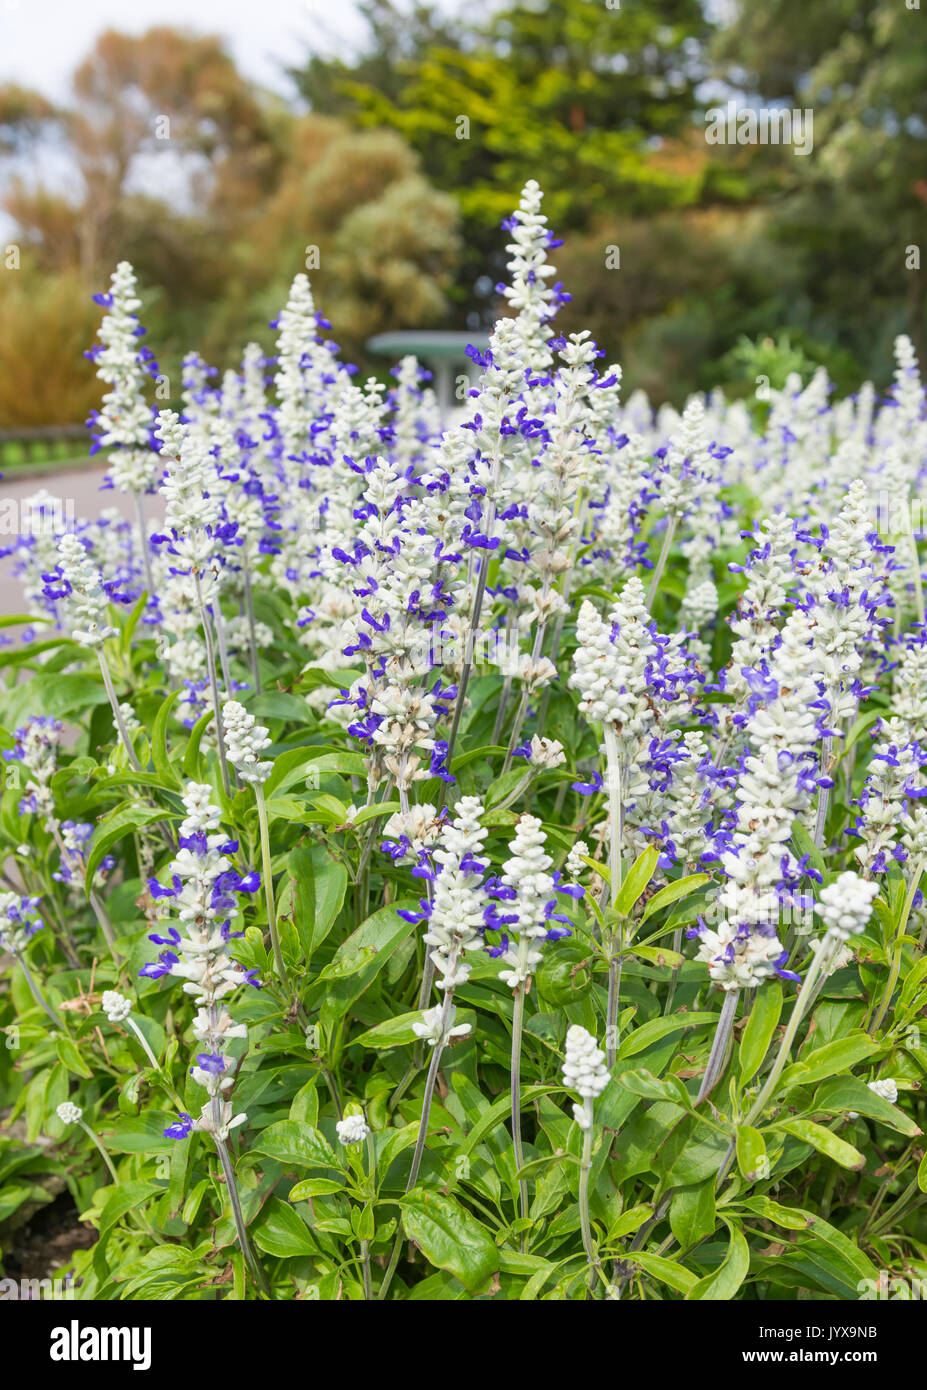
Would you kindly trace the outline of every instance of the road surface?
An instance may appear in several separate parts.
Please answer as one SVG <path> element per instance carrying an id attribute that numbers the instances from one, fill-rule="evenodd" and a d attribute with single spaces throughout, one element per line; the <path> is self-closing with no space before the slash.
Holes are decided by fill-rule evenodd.
<path id="1" fill-rule="evenodd" d="M 105 508 L 115 508 L 128 519 L 135 520 L 134 504 L 131 497 L 115 490 L 99 491 L 106 470 L 102 466 L 54 473 L 32 474 L 15 478 L 0 478 L 0 545 L 9 544 L 11 533 L 20 531 L 21 525 L 12 523 L 18 511 L 10 506 L 11 501 L 19 506 L 43 489 L 61 500 L 61 516 L 67 521 L 92 519 Z M 22 611 L 22 595 L 18 580 L 10 573 L 12 560 L 0 558 L 0 614 L 10 614 Z M 163 513 L 159 498 L 146 498 L 146 514 L 152 519 L 158 519 Z"/>

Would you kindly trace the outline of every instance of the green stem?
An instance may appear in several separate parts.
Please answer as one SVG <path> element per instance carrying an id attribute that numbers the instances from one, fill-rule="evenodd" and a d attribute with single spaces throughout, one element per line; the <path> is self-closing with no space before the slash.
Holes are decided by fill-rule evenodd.
<path id="1" fill-rule="evenodd" d="M 143 1034 L 134 1020 L 128 1015 L 126 1022 L 140 1042 L 144 1050 L 154 1069 L 160 1073 L 162 1069 Z"/>
<path id="2" fill-rule="evenodd" d="M 444 1045 L 442 1040 L 445 1036 L 449 1025 L 454 989 L 449 987 L 445 993 L 438 1029 L 438 1040 L 434 1043 L 426 1080 L 418 1134 L 410 1171 L 405 1190 L 407 1195 L 415 1185 L 425 1149 L 432 1099 Z M 378 1293 L 378 1299 L 383 1300 L 390 1285 L 399 1259 L 403 1237 L 400 1217 L 399 1226 L 386 1272 Z M 452 951 L 446 973 L 452 977 L 456 968 L 459 951 Z"/>
<path id="3" fill-rule="evenodd" d="M 816 951 L 796 1001 L 773 1065 L 744 1122 L 748 1126 L 752 1126 L 760 1116 L 767 1102 L 774 1093 L 782 1072 L 789 1058 L 798 1029 L 812 1001 L 814 986 L 819 976 L 826 968 L 838 943 L 828 931 L 822 940 L 820 948 Z M 733 1161 L 734 1147 L 733 1141 L 722 1162 L 718 1175 L 717 1184 L 722 1182 Z"/>
<path id="4" fill-rule="evenodd" d="M 672 514 L 668 520 L 659 557 L 652 576 L 646 599 L 646 605 L 648 612 L 651 610 L 670 551 L 675 533 L 677 522 L 676 514 Z"/>
<path id="5" fill-rule="evenodd" d="M 481 558 L 478 578 L 465 643 L 463 658 L 445 762 L 450 769 L 473 662 L 475 640 L 479 627 L 482 607 L 488 576 L 490 551 L 486 551 Z M 486 536 L 491 538 L 495 522 L 496 497 L 501 463 L 501 437 L 498 436 L 493 454 L 491 478 L 487 498 L 487 513 L 484 525 Z M 444 804 L 447 783 L 443 783 L 439 797 L 440 805 Z"/>
<path id="6" fill-rule="evenodd" d="M 740 989 L 726 991 L 708 1061 L 695 1104 L 699 1104 L 710 1094 L 723 1072 L 729 1040 L 735 1019 Z"/>
<path id="7" fill-rule="evenodd" d="M 916 863 L 908 887 L 901 920 L 897 932 L 888 981 L 878 1010 L 869 1027 L 868 1032 L 873 1033 L 879 1028 L 886 1013 L 899 976 L 903 949 L 903 939 L 912 908 L 914 898 L 918 889 L 927 859 L 921 857 Z"/>
<path id="8" fill-rule="evenodd" d="M 204 602 L 199 574 L 194 571 L 195 588 L 199 613 L 204 635 L 207 663 L 207 669 L 216 727 L 217 747 L 223 786 L 226 797 L 230 796 L 231 787 L 225 748 L 225 738 L 217 676 L 215 649 L 211 621 Z"/>
<path id="9" fill-rule="evenodd" d="M 269 829 L 265 798 L 262 784 L 256 783 L 254 788 L 259 821 L 263 877 L 269 929 L 277 973 L 286 988 L 290 987 L 281 947 L 276 920 Z"/>
<path id="10" fill-rule="evenodd" d="M 599 1272 L 600 1266 L 593 1241 L 589 1208 L 589 1187 L 592 1162 L 593 1127 L 593 1101 L 587 1097 L 584 1102 L 584 1111 L 585 1127 L 583 1131 L 583 1144 L 578 1195 L 582 1240 L 589 1267 L 589 1289 L 593 1287 Z"/>
<path id="11" fill-rule="evenodd" d="M 110 702 L 115 725 L 128 757 L 133 770 L 141 772 L 142 768 L 129 735 L 121 712 L 104 651 L 101 647 L 97 647 L 97 654 L 105 689 Z"/>
<path id="12" fill-rule="evenodd" d="M 266 1297 L 270 1298 L 270 1291 L 263 1271 L 254 1254 L 247 1231 L 240 1202 L 232 1161 L 225 1141 L 214 1134 L 213 1136 L 222 1167 L 240 1247 L 250 1270 L 259 1289 Z"/>
<path id="13" fill-rule="evenodd" d="M 36 1002 L 46 1014 L 55 1026 L 65 1031 L 63 1023 L 53 1010 L 44 997 L 29 969 L 24 957 L 18 954 L 16 958 L 26 980 L 28 986 Z"/>
<path id="14" fill-rule="evenodd" d="M 525 984 L 521 983 L 514 989 L 513 1006 L 513 1027 L 511 1045 L 511 1122 L 516 1171 L 524 1167 L 524 1160 L 521 1127 L 521 1099 L 520 1076 L 525 997 Z M 518 1178 L 521 1217 L 528 1220 L 528 1196 L 527 1181 Z M 527 952 L 528 938 L 524 939 L 524 948 Z M 521 1241 L 523 1247 L 525 1236 L 523 1232 Z"/>
<path id="15" fill-rule="evenodd" d="M 256 693 L 261 694 L 261 683 L 259 671 L 254 608 L 250 569 L 247 560 L 243 566 L 243 576 L 245 607 L 248 626 L 248 633 L 250 662 Z"/>
<path id="16" fill-rule="evenodd" d="M 919 556 L 913 526 L 909 523 L 907 529 L 907 536 L 911 560 L 918 622 L 923 627 L 925 620 L 925 604 Z"/>

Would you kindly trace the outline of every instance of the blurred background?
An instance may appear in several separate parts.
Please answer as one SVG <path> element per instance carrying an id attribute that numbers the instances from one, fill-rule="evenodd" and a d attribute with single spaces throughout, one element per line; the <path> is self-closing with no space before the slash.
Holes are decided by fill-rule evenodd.
<path id="1" fill-rule="evenodd" d="M 755 378 L 824 362 L 842 392 L 892 377 L 891 338 L 907 331 L 924 357 L 925 304 L 919 247 L 927 241 L 927 16 L 914 0 L 529 0 L 517 3 L 259 0 L 133 0 L 0 0 L 0 427 L 78 423 L 100 396 L 85 357 L 101 313 L 89 296 L 105 288 L 116 261 L 129 258 L 140 276 L 149 342 L 179 390 L 179 358 L 192 347 L 221 369 L 236 364 L 248 338 L 272 347 L 272 320 L 295 273 L 308 267 L 317 299 L 346 355 L 383 375 L 386 365 L 365 355 L 369 336 L 396 328 L 484 328 L 498 312 L 505 239 L 499 228 L 528 177 L 541 182 L 552 228 L 564 243 L 551 256 L 572 299 L 561 320 L 566 330 L 585 327 L 656 403 L 719 384 L 732 395 L 752 389 Z M 741 105 L 813 109 L 813 154 L 801 158 L 788 146 L 708 145 L 705 112 L 733 97 Z"/>

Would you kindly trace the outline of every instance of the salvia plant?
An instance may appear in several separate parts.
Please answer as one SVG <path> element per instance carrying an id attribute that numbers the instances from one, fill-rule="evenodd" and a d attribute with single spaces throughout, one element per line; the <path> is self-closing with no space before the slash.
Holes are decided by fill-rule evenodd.
<path id="1" fill-rule="evenodd" d="M 254 343 L 222 378 L 194 352 L 184 359 L 180 411 L 156 407 L 135 274 L 125 262 L 113 274 L 91 360 L 106 391 L 90 423 L 112 489 L 132 499 L 62 530 L 51 494 L 31 499 L 30 516 L 49 519 L 5 548 L 23 590 L 23 613 L 5 620 L 0 725 L 6 777 L 2 795 L 0 1242 L 9 1255 L 19 1218 L 65 1191 L 92 1238 L 62 1264 L 79 1299 L 594 1300 L 854 1299 L 881 1275 L 927 1277 L 927 1168 L 922 1137 L 927 993 L 927 648 L 917 499 L 927 474 L 927 401 L 912 343 L 899 337 L 894 385 L 836 401 L 823 369 L 749 404 L 714 393 L 655 411 L 587 336 L 556 328 L 564 302 L 539 187 L 529 182 L 509 221 L 504 307 L 454 419 L 442 427 L 427 371 L 405 357 L 388 389 L 344 363 L 305 275 L 294 280 L 269 358 Z"/>

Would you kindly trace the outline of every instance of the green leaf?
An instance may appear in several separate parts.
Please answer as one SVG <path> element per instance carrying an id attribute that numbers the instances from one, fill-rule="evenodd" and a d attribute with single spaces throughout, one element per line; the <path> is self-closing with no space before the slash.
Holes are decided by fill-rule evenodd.
<path id="1" fill-rule="evenodd" d="M 93 1076 L 93 1072 L 84 1060 L 74 1042 L 70 1038 L 60 1037 L 56 1039 L 56 1050 L 60 1061 L 71 1071 L 78 1075 L 89 1079 Z"/>
<path id="2" fill-rule="evenodd" d="M 375 912 L 341 943 L 332 962 L 313 983 L 314 988 L 324 976 L 322 1012 L 323 1022 L 326 1026 L 336 1022 L 346 1014 L 351 1005 L 370 985 L 402 942 L 416 930 L 414 924 L 399 916 L 399 909 L 414 909 L 418 907 L 417 899 L 401 898 Z"/>
<path id="3" fill-rule="evenodd" d="M 316 1196 L 332 1195 L 344 1191 L 345 1185 L 343 1181 L 323 1178 L 310 1178 L 301 1180 L 289 1191 L 288 1200 L 292 1202 L 296 1202 Z"/>
<path id="4" fill-rule="evenodd" d="M 102 1137 L 107 1148 L 116 1153 L 134 1153 L 171 1151 L 177 1141 L 165 1137 L 163 1131 L 170 1125 L 176 1122 L 176 1117 L 173 1113 L 149 1110 L 140 1116 L 121 1118 L 109 1134 L 103 1128 Z"/>
<path id="5" fill-rule="evenodd" d="M 281 691 L 270 691 L 257 696 L 249 702 L 249 712 L 262 719 L 268 718 L 305 724 L 308 708 L 304 698 Z"/>
<path id="6" fill-rule="evenodd" d="M 776 1202 L 765 1196 L 756 1196 L 743 1201 L 742 1205 L 759 1216 L 789 1230 L 802 1231 L 809 1229 L 814 1223 L 815 1219 L 812 1214 L 797 1208 L 790 1208 Z"/>
<path id="7" fill-rule="evenodd" d="M 761 1133 L 752 1127 L 743 1124 L 737 1126 L 736 1137 L 736 1152 L 738 1165 L 743 1176 L 749 1182 L 768 1176 L 768 1162 L 765 1142 Z"/>
<path id="8" fill-rule="evenodd" d="M 150 742 L 152 759 L 159 776 L 171 786 L 179 787 L 180 783 L 169 756 L 167 744 L 168 715 L 181 692 L 179 689 L 171 692 L 161 704 L 152 727 Z"/>
<path id="9" fill-rule="evenodd" d="M 622 1238 L 639 1230 L 641 1226 L 653 1216 L 653 1206 L 648 1204 L 641 1204 L 623 1211 L 607 1230 L 607 1239 L 609 1243 Z"/>
<path id="10" fill-rule="evenodd" d="M 382 1023 L 351 1039 L 352 1043 L 368 1048 L 382 1050 L 419 1041 L 412 1025 L 421 1021 L 422 1013 L 419 1009 L 386 1020 Z M 471 1029 L 475 1027 L 476 1015 L 472 1010 L 458 1010 L 455 1021 L 457 1025 L 470 1022 Z"/>
<path id="11" fill-rule="evenodd" d="M 343 905 L 348 879 L 347 869 L 320 845 L 309 848 L 296 848 L 290 854 L 286 863 L 294 885 L 294 920 L 307 962 L 330 932 Z"/>
<path id="12" fill-rule="evenodd" d="M 713 1233 L 716 1225 L 715 1178 L 711 1176 L 699 1184 L 678 1188 L 672 1199 L 669 1214 L 670 1229 L 683 1251 Z"/>
<path id="13" fill-rule="evenodd" d="M 765 1058 L 781 1014 L 782 1004 L 782 984 L 777 980 L 767 983 L 756 990 L 749 1017 L 739 1044 L 738 1065 L 741 1087 L 745 1086 L 754 1076 Z"/>
<path id="14" fill-rule="evenodd" d="M 182 769 L 185 777 L 200 779 L 200 747 L 203 734 L 214 716 L 212 710 L 207 710 L 197 721 L 190 732 L 187 745 L 182 762 Z"/>
<path id="15" fill-rule="evenodd" d="M 729 1247 L 723 1263 L 717 1270 L 697 1282 L 686 1294 L 687 1301 L 731 1301 L 749 1273 L 750 1255 L 749 1246 L 742 1232 L 733 1224 L 726 1222 L 730 1235 Z"/>
<path id="16" fill-rule="evenodd" d="M 806 1120 L 797 1119 L 778 1123 L 773 1128 L 786 1132 L 808 1144 L 843 1167 L 856 1171 L 862 1170 L 866 1163 L 864 1155 L 822 1125 Z"/>
<path id="17" fill-rule="evenodd" d="M 267 1254 L 286 1258 L 290 1257 L 312 1255 L 316 1253 L 317 1247 L 305 1223 L 294 1209 L 281 1199 L 272 1196 L 262 1211 L 260 1219 L 252 1228 L 253 1242 Z"/>
<path id="18" fill-rule="evenodd" d="M 461 1156 L 468 1154 L 510 1114 L 511 1104 L 510 1094 L 507 1092 L 484 1111 L 460 1145 L 458 1151 Z M 564 1088 L 560 1085 L 536 1085 L 522 1088 L 522 1103 L 553 1092 L 562 1092 Z"/>
<path id="19" fill-rule="evenodd" d="M 676 1076 L 671 1075 L 661 1079 L 655 1076 L 645 1068 L 620 1072 L 615 1078 L 620 1085 L 634 1094 L 649 1100 L 661 1100 L 687 1108 L 690 1104 L 689 1097 L 683 1082 Z"/>
<path id="20" fill-rule="evenodd" d="M 903 1110 L 872 1091 L 859 1077 L 838 1077 L 828 1082 L 815 1093 L 813 1104 L 814 1110 L 845 1112 L 851 1110 L 870 1117 L 910 1137 L 917 1137 L 922 1132 L 913 1119 Z"/>
<path id="21" fill-rule="evenodd" d="M 640 1267 L 643 1271 L 678 1292 L 685 1294 L 697 1284 L 697 1276 L 682 1266 L 661 1256 L 644 1252 L 627 1252 L 622 1254 L 621 1258 Z"/>
<path id="22" fill-rule="evenodd" d="M 124 802 L 99 820 L 91 841 L 85 873 L 85 889 L 89 893 L 97 869 L 108 851 L 128 834 L 141 827 L 163 819 L 164 812 L 128 802 Z"/>
<path id="23" fill-rule="evenodd" d="M 711 881 L 709 875 L 701 873 L 686 876 L 667 885 L 656 892 L 647 902 L 641 919 L 644 923 L 654 914 L 694 892 L 706 883 Z"/>
<path id="24" fill-rule="evenodd" d="M 810 834 L 799 820 L 794 820 L 792 828 L 792 841 L 796 851 L 796 857 L 800 859 L 807 856 L 813 868 L 823 875 L 828 871 L 820 850 L 815 844 Z"/>
<path id="25" fill-rule="evenodd" d="M 846 1236 L 820 1217 L 801 1209 L 786 1207 L 764 1196 L 755 1196 L 741 1203 L 748 1210 L 780 1226 L 800 1233 L 800 1239 L 806 1236 L 810 1239 L 822 1241 L 838 1253 L 862 1278 L 877 1277 L 877 1272 L 871 1262 L 861 1250 Z"/>
<path id="26" fill-rule="evenodd" d="M 155 1193 L 159 1193 L 163 1190 L 157 1183 L 150 1181 L 136 1181 L 122 1184 L 110 1191 L 102 1207 L 99 1218 L 99 1230 L 101 1239 L 112 1226 L 124 1215 L 134 1208 L 144 1206 Z"/>
<path id="27" fill-rule="evenodd" d="M 659 967 L 677 967 L 684 963 L 686 958 L 681 954 L 665 947 L 655 947 L 644 945 L 634 946 L 627 954 L 641 959 L 652 965 Z"/>
<path id="28" fill-rule="evenodd" d="M 659 851 L 650 844 L 638 857 L 629 870 L 617 894 L 614 905 L 617 912 L 623 916 L 627 916 L 646 888 L 655 873 L 659 859 Z"/>
<path id="29" fill-rule="evenodd" d="M 789 1066 L 782 1075 L 779 1085 L 780 1090 L 813 1083 L 835 1074 L 847 1072 L 855 1065 L 881 1050 L 882 1044 L 862 1032 L 856 1032 L 816 1049 L 804 1059 Z"/>
<path id="30" fill-rule="evenodd" d="M 877 710 L 859 716 L 850 728 L 843 746 L 842 753 L 844 757 L 862 736 L 883 716 L 883 711 Z"/>
<path id="31" fill-rule="evenodd" d="M 84 715 L 91 707 L 108 704 L 108 697 L 99 677 L 86 674 L 63 675 L 57 672 L 39 672 L 1 695 L 0 702 L 0 722 L 7 728 L 14 728 L 31 715 L 43 715 L 61 718 L 74 714 Z"/>
<path id="32" fill-rule="evenodd" d="M 454 1275 L 472 1295 L 482 1291 L 499 1268 L 499 1253 L 494 1242 L 478 1220 L 453 1198 L 436 1191 L 416 1190 L 401 1200 L 402 1222 L 406 1235 L 418 1246 L 431 1264 Z"/>
<path id="33" fill-rule="evenodd" d="M 669 1016 L 654 1019 L 627 1035 L 618 1050 L 617 1057 L 621 1059 L 637 1054 L 670 1034 L 692 1027 L 702 1027 L 716 1024 L 719 1016 L 715 1013 L 699 1012 L 690 1014 L 680 1012 Z"/>
<path id="34" fill-rule="evenodd" d="M 311 1126 L 293 1120 L 283 1120 L 270 1125 L 250 1146 L 251 1151 L 263 1154 L 277 1160 L 286 1166 L 306 1167 L 339 1168 L 340 1164 L 324 1135 Z"/>

